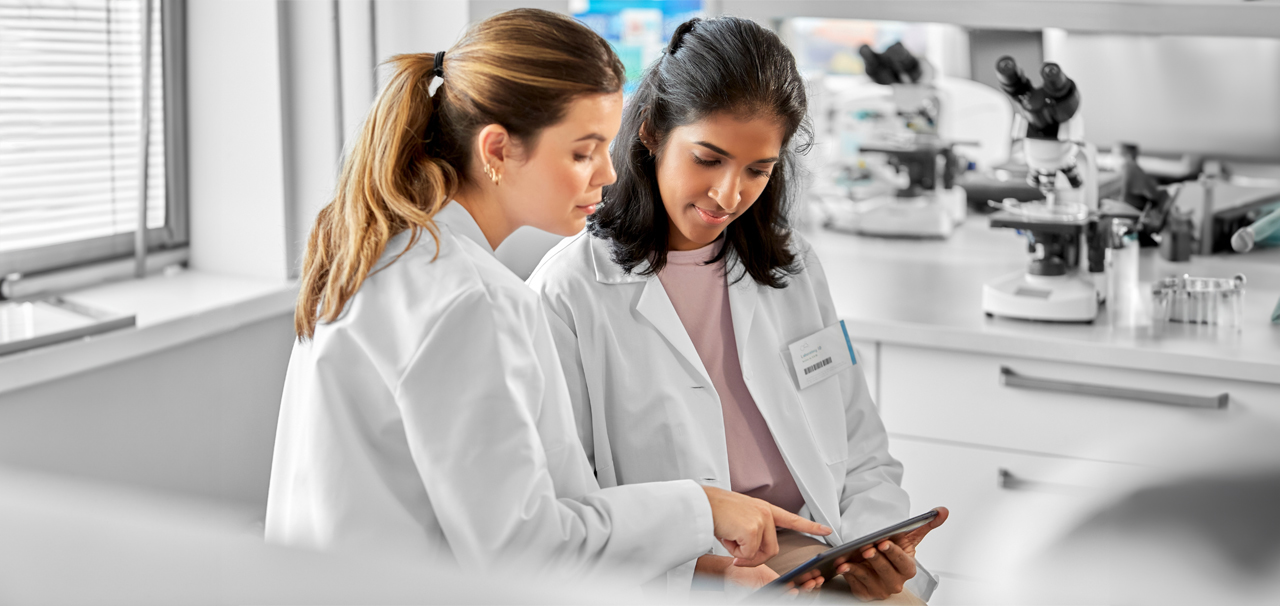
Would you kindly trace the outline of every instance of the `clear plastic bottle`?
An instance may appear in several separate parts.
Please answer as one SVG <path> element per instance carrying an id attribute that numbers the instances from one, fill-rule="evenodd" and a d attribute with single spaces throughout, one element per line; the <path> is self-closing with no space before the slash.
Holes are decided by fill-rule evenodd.
<path id="1" fill-rule="evenodd" d="M 1111 235 L 1106 253 L 1105 268 L 1107 279 L 1107 300 L 1106 305 L 1109 323 L 1112 327 L 1127 328 L 1145 327 L 1151 325 L 1151 307 L 1150 296 L 1141 289 L 1139 282 L 1139 247 L 1137 231 L 1132 221 L 1124 219 L 1114 219 L 1111 226 Z"/>

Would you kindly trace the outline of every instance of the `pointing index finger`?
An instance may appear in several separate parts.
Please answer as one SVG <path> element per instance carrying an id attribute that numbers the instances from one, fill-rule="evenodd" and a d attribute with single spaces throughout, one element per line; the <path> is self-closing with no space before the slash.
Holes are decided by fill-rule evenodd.
<path id="1" fill-rule="evenodd" d="M 832 533 L 832 529 L 826 526 L 804 518 L 775 506 L 770 505 L 773 515 L 775 525 L 779 527 L 786 528 L 813 535 L 822 536 L 828 535 Z"/>

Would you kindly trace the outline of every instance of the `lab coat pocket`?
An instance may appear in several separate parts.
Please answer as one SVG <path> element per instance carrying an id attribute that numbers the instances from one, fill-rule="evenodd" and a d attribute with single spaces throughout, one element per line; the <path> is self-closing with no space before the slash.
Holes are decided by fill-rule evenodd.
<path id="1" fill-rule="evenodd" d="M 848 442 L 844 410 L 839 381 L 829 379 L 800 392 L 800 398 L 808 420 L 809 426 L 822 453 L 824 462 L 829 464 L 842 463 L 848 458 Z"/>
<path id="2" fill-rule="evenodd" d="M 784 370 L 790 379 L 788 383 L 809 432 L 822 457 L 823 462 L 829 465 L 836 464 L 842 465 L 848 456 L 847 434 L 845 424 L 844 404 L 838 375 L 800 389 L 796 380 L 788 350 L 784 350 L 780 353 Z M 852 372 L 847 369 L 842 372 Z"/>

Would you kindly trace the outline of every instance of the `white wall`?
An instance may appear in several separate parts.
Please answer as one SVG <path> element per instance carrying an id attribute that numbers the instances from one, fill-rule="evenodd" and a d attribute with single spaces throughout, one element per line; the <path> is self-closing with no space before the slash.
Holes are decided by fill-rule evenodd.
<path id="1" fill-rule="evenodd" d="M 275 2 L 192 0 L 187 4 L 189 189 L 191 267 L 206 271 L 271 279 L 286 279 L 287 273 L 285 234 L 284 189 L 277 9 Z"/>
<path id="2" fill-rule="evenodd" d="M 456 0 L 377 0 L 375 10 L 375 48 L 379 65 L 397 54 L 414 53 L 433 53 L 446 50 L 458 41 L 469 23 L 470 13 L 469 3 Z M 379 83 L 385 82 L 385 70 L 380 70 Z"/>
<path id="3" fill-rule="evenodd" d="M 1146 153 L 1196 153 L 1217 156 L 1280 160 L 1280 45 L 1280 39 L 1068 33 L 1059 30 L 1045 34 L 1045 60 L 1058 62 L 1080 88 L 1086 138 L 1100 146 L 1109 147 L 1119 141 L 1139 142 Z"/>

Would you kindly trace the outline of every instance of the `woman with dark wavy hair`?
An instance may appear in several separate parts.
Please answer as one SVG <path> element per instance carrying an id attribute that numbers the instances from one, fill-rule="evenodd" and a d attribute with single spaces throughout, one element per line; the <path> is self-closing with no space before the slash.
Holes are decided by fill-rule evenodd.
<path id="1" fill-rule="evenodd" d="M 604 188 L 603 201 L 583 232 L 549 252 L 528 282 L 542 295 L 571 392 L 579 434 L 602 487 L 660 480 L 688 479 L 750 495 L 834 528 L 826 542 L 835 546 L 908 517 L 909 499 L 900 486 L 903 466 L 888 453 L 886 433 L 834 306 L 821 265 L 810 246 L 788 225 L 798 175 L 795 156 L 810 144 L 805 87 L 792 56 L 776 35 L 745 19 L 722 17 L 685 22 L 676 30 L 664 55 L 647 71 L 625 110 L 613 160 L 618 181 Z M 926 600 L 936 583 L 926 571 L 918 575 L 914 549 L 925 534 L 946 520 L 946 509 L 932 523 L 896 543 L 887 541 L 866 553 L 867 561 L 841 567 L 837 584 L 861 599 L 884 599 L 909 587 Z M 828 546 L 798 533 L 779 534 L 781 554 L 762 567 L 739 567 L 723 553 L 710 553 L 666 573 L 669 588 L 689 588 L 694 572 L 758 587 Z M 794 361 L 788 350 L 813 346 Z"/>

